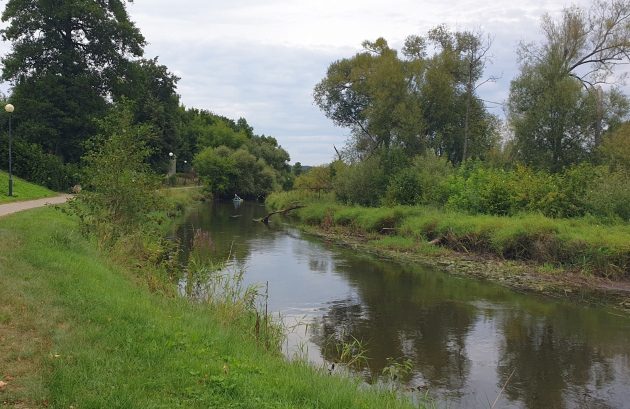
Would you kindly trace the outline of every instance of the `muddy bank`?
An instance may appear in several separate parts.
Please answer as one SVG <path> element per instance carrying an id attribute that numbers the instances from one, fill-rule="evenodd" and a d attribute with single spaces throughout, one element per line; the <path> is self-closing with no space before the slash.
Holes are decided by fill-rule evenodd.
<path id="1" fill-rule="evenodd" d="M 421 243 L 418 247 L 410 249 L 384 248 L 373 244 L 383 235 L 373 234 L 357 234 L 350 229 L 337 227 L 327 229 L 299 224 L 298 226 L 305 232 L 338 245 L 349 247 L 361 252 L 371 253 L 383 258 L 432 266 L 457 276 L 473 277 L 494 282 L 520 292 L 535 293 L 554 298 L 560 298 L 587 304 L 610 306 L 625 314 L 630 314 L 630 280 L 616 281 L 562 268 L 551 268 L 534 263 L 501 259 L 490 254 L 462 253 L 441 247 L 439 252 L 428 252 L 421 246 L 434 246 L 428 243 Z"/>

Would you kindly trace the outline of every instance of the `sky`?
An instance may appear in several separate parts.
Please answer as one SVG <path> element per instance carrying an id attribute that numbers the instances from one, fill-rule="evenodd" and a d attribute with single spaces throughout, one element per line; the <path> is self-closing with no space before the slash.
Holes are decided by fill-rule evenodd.
<path id="1" fill-rule="evenodd" d="M 392 48 L 400 49 L 406 37 L 413 34 L 422 35 L 439 24 L 446 24 L 453 30 L 480 30 L 492 36 L 491 61 L 486 68 L 486 76 L 501 76 L 497 82 L 484 85 L 479 91 L 482 98 L 500 103 L 507 99 L 510 82 L 518 72 L 516 51 L 520 41 L 531 42 L 540 40 L 539 20 L 545 12 L 557 17 L 563 8 L 571 4 L 588 5 L 586 0 L 567 1 L 559 0 L 441 0 L 232 0 L 228 1 L 206 0 L 136 0 L 128 5 L 128 12 L 146 38 L 145 58 L 159 57 L 159 61 L 180 78 L 178 91 L 185 106 L 203 109 L 235 119 L 243 117 L 253 126 L 256 133 L 274 136 L 290 154 L 292 163 L 300 162 L 304 165 L 316 165 L 330 162 L 334 156 L 334 147 L 342 147 L 349 133 L 348 129 L 335 127 L 314 104 L 312 94 L 314 86 L 325 76 L 328 66 L 335 60 L 352 56 L 361 50 L 362 41 L 384 37 Z M 501 105 L 491 105 L 495 114 L 502 115 Z M 0 53 L 7 52 L 9 45 L 0 43 Z M 3 10 L 7 1 L 0 1 Z"/>

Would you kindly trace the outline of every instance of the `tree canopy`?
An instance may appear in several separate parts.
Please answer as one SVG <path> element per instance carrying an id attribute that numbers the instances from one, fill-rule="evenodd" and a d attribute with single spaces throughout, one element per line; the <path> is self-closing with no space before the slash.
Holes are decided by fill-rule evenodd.
<path id="1" fill-rule="evenodd" d="M 57 1 L 45 0 L 32 1 L 22 0 L 8 0 L 1 19 L 7 25 L 0 33 L 3 40 L 11 42 L 11 51 L 2 58 L 2 79 L 12 82 L 13 88 L 12 102 L 19 107 L 15 113 L 17 131 L 24 137 L 43 146 L 46 150 L 67 160 L 76 162 L 82 153 L 81 143 L 96 131 L 92 118 L 105 115 L 106 97 L 110 96 L 117 79 L 128 69 L 130 57 L 142 56 L 145 40 L 127 14 L 124 1 L 118 0 L 104 1 L 86 0 Z"/>

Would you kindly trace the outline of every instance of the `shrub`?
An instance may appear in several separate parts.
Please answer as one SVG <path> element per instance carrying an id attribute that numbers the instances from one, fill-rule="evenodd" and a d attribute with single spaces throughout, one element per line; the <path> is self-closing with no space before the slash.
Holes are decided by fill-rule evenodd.
<path id="1" fill-rule="evenodd" d="M 52 190 L 59 191 L 67 191 L 72 186 L 79 183 L 80 173 L 78 165 L 74 164 L 64 164 L 61 158 L 54 155 L 45 153 L 39 145 L 35 144 L 29 143 L 19 138 L 14 138 L 12 147 L 13 169 L 14 174 L 27 180 L 33 183 L 45 186 Z M 0 137 L 0 166 L 4 169 L 8 169 L 8 138 L 5 134 Z"/>
<path id="2" fill-rule="evenodd" d="M 150 153 L 145 143 L 152 133 L 147 125 L 132 125 L 130 111 L 124 110 L 114 110 L 103 120 L 99 123 L 101 134 L 92 140 L 84 159 L 84 188 L 73 203 L 72 208 L 80 218 L 82 226 L 86 231 L 95 233 L 102 244 L 111 245 L 125 235 L 136 234 L 149 224 L 152 213 L 161 206 L 157 192 L 159 185 L 159 178 L 152 173 L 146 161 Z"/>
<path id="3" fill-rule="evenodd" d="M 414 168 L 406 168 L 390 179 L 385 196 L 385 204 L 390 205 L 402 204 L 403 205 L 413 205 L 421 202 L 422 196 L 422 185 L 418 174 Z"/>
<path id="4" fill-rule="evenodd" d="M 611 172 L 603 172 L 597 176 L 587 194 L 585 200 L 588 207 L 593 214 L 607 219 L 620 219 L 626 222 L 630 222 L 630 171 L 620 170 Z"/>
<path id="5" fill-rule="evenodd" d="M 340 170 L 336 175 L 333 182 L 334 190 L 339 200 L 346 203 L 367 206 L 378 206 L 385 192 L 387 185 L 387 178 L 378 158 L 373 157 L 361 162 Z"/>

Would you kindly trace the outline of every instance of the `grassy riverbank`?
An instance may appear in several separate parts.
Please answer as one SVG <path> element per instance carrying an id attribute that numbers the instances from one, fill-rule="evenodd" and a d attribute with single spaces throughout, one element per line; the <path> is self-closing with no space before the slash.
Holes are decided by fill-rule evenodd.
<path id="1" fill-rule="evenodd" d="M 8 175 L 6 172 L 0 171 L 0 204 L 5 203 L 50 197 L 56 196 L 57 193 L 46 188 L 28 182 L 20 178 L 13 176 L 13 196 L 8 196 Z"/>
<path id="2" fill-rule="evenodd" d="M 356 382 L 317 372 L 302 363 L 291 363 L 257 345 L 249 320 L 235 320 L 228 328 L 209 306 L 151 292 L 137 274 L 114 264 L 96 250 L 94 244 L 77 233 L 77 224 L 74 218 L 49 208 L 30 211 L 0 219 L 0 300 L 0 402 L 7 407 L 71 407 L 144 408 L 171 407 L 272 408 L 387 408 L 410 407 L 389 394 L 360 389 Z"/>
<path id="3" fill-rule="evenodd" d="M 496 271 L 475 275 L 501 280 L 508 276 L 518 275 L 518 271 L 537 274 L 547 281 L 560 280 L 567 284 L 565 273 L 579 273 L 578 287 L 582 285 L 585 277 L 593 277 L 593 285 L 600 285 L 596 278 L 609 278 L 626 281 L 630 279 L 630 226 L 626 224 L 604 225 L 594 220 L 582 219 L 553 219 L 533 214 L 510 217 L 476 215 L 472 216 L 457 212 L 421 207 L 400 206 L 388 208 L 369 208 L 354 206 L 346 206 L 336 203 L 328 197 L 320 198 L 298 192 L 272 194 L 267 201 L 269 207 L 275 209 L 284 208 L 297 201 L 307 204 L 305 208 L 294 211 L 300 221 L 320 233 L 335 236 L 339 239 L 361 244 L 365 248 L 395 255 L 412 255 L 428 261 L 437 261 L 441 264 L 447 259 L 461 260 L 463 255 L 468 260 L 501 262 L 507 268 L 503 275 Z M 534 278 L 529 286 L 522 278 L 517 286 L 534 289 L 540 286 L 540 280 Z"/>

